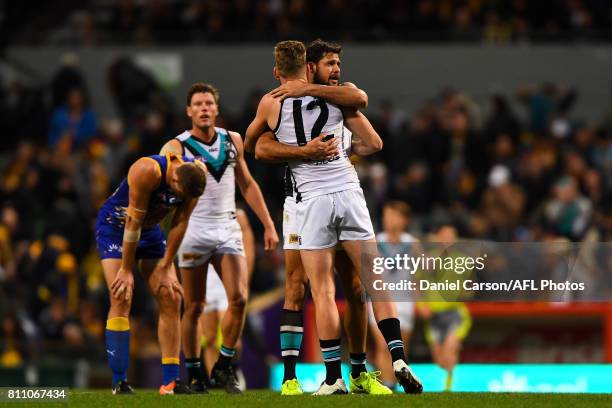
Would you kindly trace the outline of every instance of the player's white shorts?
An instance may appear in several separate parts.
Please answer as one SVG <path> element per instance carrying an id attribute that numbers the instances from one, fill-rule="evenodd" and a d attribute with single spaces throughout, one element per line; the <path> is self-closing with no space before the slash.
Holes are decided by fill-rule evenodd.
<path id="1" fill-rule="evenodd" d="M 357 241 L 374 239 L 375 235 L 366 202 L 361 188 L 357 188 L 318 196 L 296 203 L 299 235 L 299 249 L 321 249 L 333 247 L 340 241 Z"/>
<path id="2" fill-rule="evenodd" d="M 297 211 L 295 198 L 290 196 L 285 197 L 283 212 L 283 250 L 299 250 L 299 237 L 297 221 Z"/>
<path id="3" fill-rule="evenodd" d="M 402 331 L 407 330 L 412 330 L 414 325 L 414 312 L 415 308 L 413 302 L 401 301 L 403 302 L 396 302 L 396 306 L 398 314 L 398 319 L 400 323 L 400 327 Z M 368 304 L 369 324 L 373 325 L 377 324 L 374 314 L 372 304 L 374 303 L 369 299 Z"/>
<path id="4" fill-rule="evenodd" d="M 209 264 L 207 273 L 206 294 L 206 303 L 204 309 L 204 313 L 215 311 L 225 311 L 228 307 L 228 303 L 226 291 L 220 278 L 213 266 Z"/>
<path id="5" fill-rule="evenodd" d="M 244 256 L 244 252 L 241 227 L 235 219 L 222 221 L 213 222 L 205 224 L 192 219 L 189 223 L 188 227 L 178 252 L 179 262 L 179 267 L 193 267 L 201 265 L 209 260 L 214 253 L 221 253 L 234 254 Z"/>

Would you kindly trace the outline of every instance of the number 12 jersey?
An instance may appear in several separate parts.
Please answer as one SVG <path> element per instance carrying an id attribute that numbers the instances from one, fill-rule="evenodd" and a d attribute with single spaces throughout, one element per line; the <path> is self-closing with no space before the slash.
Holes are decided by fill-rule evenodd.
<path id="1" fill-rule="evenodd" d="M 351 133 L 344 128 L 344 117 L 340 108 L 321 99 L 308 96 L 298 98 L 288 98 L 282 101 L 277 126 L 275 130 L 276 137 L 280 143 L 295 146 L 302 146 L 322 134 L 327 138 L 335 138 L 339 140 L 338 147 L 338 154 L 330 160 L 320 161 L 309 159 L 298 159 L 289 161 L 294 184 L 296 201 L 300 201 L 325 194 L 360 188 L 358 176 L 349 158 L 351 143 Z"/>

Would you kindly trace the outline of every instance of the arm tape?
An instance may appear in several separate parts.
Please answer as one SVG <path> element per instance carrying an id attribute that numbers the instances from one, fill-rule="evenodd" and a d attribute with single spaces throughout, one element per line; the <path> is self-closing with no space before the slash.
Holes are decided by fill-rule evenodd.
<path id="1" fill-rule="evenodd" d="M 146 215 L 147 210 L 142 210 L 134 207 L 128 206 L 127 210 L 126 211 L 127 215 L 132 218 L 135 222 L 141 223 L 143 222 Z"/>
<path id="2" fill-rule="evenodd" d="M 126 229 L 124 229 L 123 241 L 128 242 L 137 242 L 140 240 L 141 232 L 141 227 L 136 230 L 130 230 Z"/>

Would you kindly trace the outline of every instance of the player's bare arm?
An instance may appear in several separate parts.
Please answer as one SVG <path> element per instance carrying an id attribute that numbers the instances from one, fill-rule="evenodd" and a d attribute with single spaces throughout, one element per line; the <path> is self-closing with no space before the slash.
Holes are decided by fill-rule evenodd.
<path id="1" fill-rule="evenodd" d="M 383 146 L 383 142 L 380 137 L 367 118 L 362 113 L 355 109 L 347 108 L 349 109 L 343 109 L 345 119 L 344 124 L 353 134 L 352 151 L 358 155 L 364 156 L 372 154 L 382 150 Z"/>
<path id="2" fill-rule="evenodd" d="M 330 86 L 311 84 L 301 81 L 289 81 L 270 92 L 274 98 L 283 99 L 292 97 L 295 98 L 305 96 L 309 96 L 321 98 L 331 103 L 342 106 L 358 108 L 359 109 L 366 108 L 368 104 L 368 97 L 366 92 L 358 88 L 354 84 L 339 86 Z"/>
<path id="3" fill-rule="evenodd" d="M 278 118 L 270 120 L 270 117 L 273 111 L 276 111 L 278 117 L 278 110 L 280 109 L 280 105 L 278 101 L 268 93 L 262 97 L 258 106 L 255 118 L 253 120 L 246 130 L 244 145 L 244 147 L 248 153 L 254 153 L 257 140 L 265 131 L 275 128 L 276 123 L 271 123 L 275 120 L 278 121 Z M 276 110 L 274 108 L 276 104 Z"/>
<path id="4" fill-rule="evenodd" d="M 164 286 L 168 288 L 173 299 L 176 291 L 182 298 L 183 294 L 183 290 L 174 273 L 171 273 L 171 268 L 173 268 L 173 262 L 188 226 L 189 218 L 198 200 L 198 196 L 185 200 L 175 212 L 173 216 L 171 226 L 168 232 L 166 251 L 163 258 L 158 264 L 154 273 L 160 273 L 161 275 L 156 291 L 159 291 Z"/>
<path id="5" fill-rule="evenodd" d="M 279 240 L 274 224 L 271 218 L 260 189 L 257 183 L 252 176 L 244 158 L 244 149 L 241 137 L 237 132 L 229 132 L 230 136 L 235 144 L 237 152 L 236 165 L 235 169 L 236 181 L 246 202 L 253 210 L 264 226 L 264 250 L 271 250 L 275 248 Z"/>
<path id="6" fill-rule="evenodd" d="M 122 247 L 122 259 L 121 266 L 110 288 L 112 296 L 117 299 L 124 297 L 126 301 L 131 298 L 134 286 L 133 271 L 135 260 L 135 254 L 137 245 L 140 238 L 141 231 L 146 215 L 151 192 L 159 185 L 161 178 L 157 165 L 154 161 L 148 158 L 141 158 L 134 163 L 130 168 L 128 174 L 128 182 L 130 187 L 129 196 L 129 204 L 127 209 Z"/>
<path id="7" fill-rule="evenodd" d="M 338 154 L 338 147 L 339 139 L 333 138 L 324 142 L 325 135 L 321 135 L 311 140 L 305 146 L 294 146 L 283 144 L 277 141 L 271 131 L 267 131 L 260 136 L 257 142 L 255 150 L 255 159 L 273 163 L 280 163 L 295 159 L 328 160 L 334 157 Z"/>

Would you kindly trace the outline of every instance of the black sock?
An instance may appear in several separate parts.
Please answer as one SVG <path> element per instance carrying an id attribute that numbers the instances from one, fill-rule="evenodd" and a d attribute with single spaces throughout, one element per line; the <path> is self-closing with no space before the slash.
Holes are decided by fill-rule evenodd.
<path id="1" fill-rule="evenodd" d="M 288 380 L 297 378 L 295 370 L 299 355 L 303 336 L 303 316 L 302 311 L 294 311 L 283 308 L 280 319 L 280 330 L 281 354 L 284 366 L 284 372 L 283 383 Z"/>
<path id="2" fill-rule="evenodd" d="M 400 360 L 404 360 L 404 346 L 401 337 L 400 324 L 398 318 L 388 318 L 378 322 L 378 327 L 383 335 L 387 344 L 393 362 Z"/>
<path id="3" fill-rule="evenodd" d="M 236 350 L 222 345 L 220 350 L 219 357 L 216 364 L 218 368 L 224 369 L 230 366 L 230 364 L 236 352 Z"/>
<path id="4" fill-rule="evenodd" d="M 366 353 L 365 352 L 361 353 L 350 353 L 351 370 L 351 374 L 352 378 L 356 379 L 363 372 L 367 372 L 366 365 Z"/>
<path id="5" fill-rule="evenodd" d="M 190 383 L 194 380 L 203 380 L 203 375 L 202 364 L 199 358 L 185 358 L 185 366 L 188 372 L 188 382 Z"/>
<path id="6" fill-rule="evenodd" d="M 325 383 L 328 385 L 333 385 L 339 377 L 341 379 L 341 360 L 340 339 L 333 339 L 329 340 L 320 340 L 320 345 L 326 368 L 326 376 Z"/>

